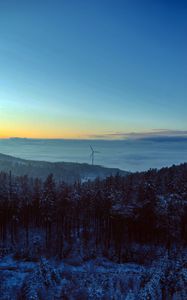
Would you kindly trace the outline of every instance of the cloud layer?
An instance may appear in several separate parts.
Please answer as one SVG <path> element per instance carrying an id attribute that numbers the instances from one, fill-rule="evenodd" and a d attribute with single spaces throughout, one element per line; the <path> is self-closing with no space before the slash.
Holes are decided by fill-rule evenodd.
<path id="1" fill-rule="evenodd" d="M 152 129 L 151 131 L 143 132 L 108 132 L 103 134 L 89 135 L 88 138 L 97 139 L 121 139 L 151 139 L 158 140 L 156 139 L 162 140 L 166 139 L 168 140 L 173 139 L 177 140 L 182 139 L 180 140 L 187 139 L 187 130 L 179 130 L 159 129 Z"/>

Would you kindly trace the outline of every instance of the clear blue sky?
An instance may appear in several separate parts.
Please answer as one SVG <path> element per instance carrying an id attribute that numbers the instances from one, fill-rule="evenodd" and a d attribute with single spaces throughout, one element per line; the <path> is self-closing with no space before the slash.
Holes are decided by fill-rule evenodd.
<path id="1" fill-rule="evenodd" d="M 83 138 L 98 136 L 118 136 L 129 133 L 160 132 L 163 128 L 168 132 L 183 133 L 187 128 L 187 1 L 166 1 L 84 0 L 18 1 L 0 0 L 0 136 L 56 137 Z"/>

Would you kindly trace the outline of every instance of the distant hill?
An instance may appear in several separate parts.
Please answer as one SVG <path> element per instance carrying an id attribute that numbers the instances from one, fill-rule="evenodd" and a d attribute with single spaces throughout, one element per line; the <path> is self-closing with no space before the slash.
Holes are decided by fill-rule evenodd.
<path id="1" fill-rule="evenodd" d="M 14 175 L 27 175 L 30 177 L 38 177 L 42 179 L 46 178 L 48 174 L 53 173 L 56 180 L 62 180 L 66 182 L 71 183 L 77 180 L 86 181 L 90 179 L 91 181 L 97 177 L 104 178 L 108 176 L 117 174 L 118 173 L 121 175 L 126 175 L 129 173 L 116 168 L 107 168 L 102 166 L 96 165 L 91 165 L 84 163 L 60 162 L 51 162 L 41 161 L 27 160 L 14 157 L 0 153 L 0 171 L 8 172 L 11 170 Z"/>

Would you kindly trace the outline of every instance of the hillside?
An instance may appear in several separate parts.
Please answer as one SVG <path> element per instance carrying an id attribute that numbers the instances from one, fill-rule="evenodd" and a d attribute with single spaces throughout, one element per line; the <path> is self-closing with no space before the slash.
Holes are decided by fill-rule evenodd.
<path id="1" fill-rule="evenodd" d="M 89 179 L 93 180 L 97 177 L 104 178 L 111 175 L 115 175 L 118 173 L 121 175 L 126 175 L 129 173 L 116 168 L 107 168 L 102 166 L 96 165 L 93 166 L 85 163 L 61 162 L 53 162 L 39 161 L 27 160 L 14 157 L 3 154 L 0 154 L 0 171 L 8 172 L 11 170 L 13 175 L 19 176 L 26 175 L 30 177 L 38 177 L 44 180 L 51 172 L 56 180 L 62 180 L 66 182 L 71 183 L 77 180 L 86 181 Z"/>
<path id="2" fill-rule="evenodd" d="M 0 299 L 23 300 L 79 299 L 140 300 L 187 299 L 187 163 L 181 165 L 138 173 L 134 173 L 127 176 L 111 176 L 103 180 L 88 181 L 81 184 L 70 184 L 56 182 L 51 174 L 45 181 L 30 178 L 26 176 L 18 177 L 12 176 L 8 173 L 0 173 Z"/>

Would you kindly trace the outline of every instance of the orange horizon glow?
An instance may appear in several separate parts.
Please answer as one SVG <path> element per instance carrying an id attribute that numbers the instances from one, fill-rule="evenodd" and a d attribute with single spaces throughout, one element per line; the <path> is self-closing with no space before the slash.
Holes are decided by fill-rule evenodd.
<path id="1" fill-rule="evenodd" d="M 22 134 L 11 133 L 5 134 L 7 133 L 3 134 L 1 132 L 0 137 L 0 139 L 20 138 L 43 139 L 80 139 L 87 138 L 91 135 L 87 134 L 82 134 L 68 133 L 64 133 L 60 135 L 53 135 L 55 134 L 50 135 L 49 133 L 40 134 L 40 133 L 36 131 L 32 133 Z"/>
<path id="2" fill-rule="evenodd" d="M 0 132 L 0 139 L 20 138 L 43 139 L 94 139 L 95 136 L 99 136 L 104 137 L 104 135 L 105 133 L 98 132 L 94 132 L 78 131 L 76 132 L 58 130 L 60 131 L 56 135 L 52 129 L 51 132 L 48 130 L 45 132 L 37 130 L 32 132 L 29 132 L 25 130 L 25 131 L 20 132 L 14 131 Z M 107 137 L 103 139 L 107 139 Z"/>

